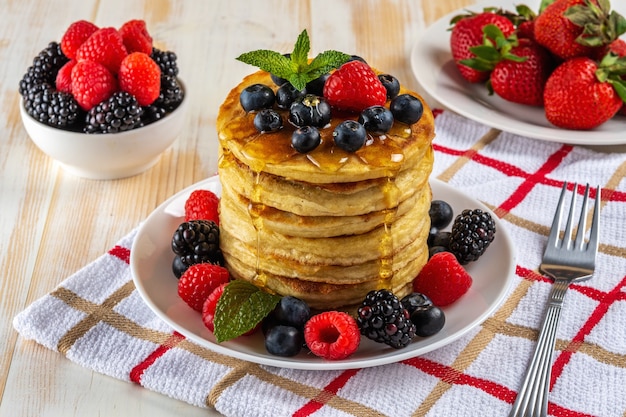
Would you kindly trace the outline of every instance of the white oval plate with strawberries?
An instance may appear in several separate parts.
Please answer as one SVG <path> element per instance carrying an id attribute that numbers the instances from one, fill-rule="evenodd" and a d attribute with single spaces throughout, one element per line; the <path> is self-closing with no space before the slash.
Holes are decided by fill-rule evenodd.
<path id="1" fill-rule="evenodd" d="M 178 193 L 160 205 L 139 228 L 131 250 L 130 265 L 134 282 L 139 293 L 155 314 L 188 339 L 215 352 L 255 363 L 281 367 L 312 370 L 349 369 L 376 366 L 408 359 L 442 347 L 465 335 L 481 323 L 498 308 L 505 298 L 514 279 L 514 254 L 511 240 L 503 226 L 494 215 L 497 231 L 495 240 L 480 259 L 466 268 L 473 278 L 473 283 L 468 292 L 452 305 L 444 308 L 446 323 L 440 332 L 427 338 L 416 337 L 406 348 L 395 349 L 362 337 L 358 351 L 347 359 L 335 361 L 325 360 L 303 351 L 295 357 L 285 358 L 271 355 L 265 350 L 262 332 L 258 331 L 250 336 L 242 336 L 226 342 L 217 343 L 213 335 L 203 324 L 200 313 L 192 309 L 177 295 L 177 280 L 171 270 L 172 259 L 171 240 L 174 232 L 184 220 L 184 203 L 194 189 L 207 189 L 220 195 L 221 188 L 219 180 L 216 176 L 197 183 Z M 431 180 L 434 198 L 447 201 L 457 213 L 466 208 L 478 208 L 489 210 L 486 206 L 442 182 Z"/>
<path id="2" fill-rule="evenodd" d="M 453 61 L 449 44 L 450 34 L 448 30 L 451 18 L 468 10 L 476 12 L 482 11 L 486 7 L 500 7 L 510 11 L 515 11 L 515 4 L 525 4 L 537 13 L 540 0 L 515 1 L 509 0 L 492 0 L 473 5 L 453 12 L 443 17 L 426 29 L 411 51 L 411 67 L 416 78 L 425 91 L 442 105 L 470 119 L 500 130 L 532 138 L 563 143 L 583 145 L 617 145 L 626 144 L 626 117 L 618 115 L 595 129 L 586 131 L 566 130 L 551 125 L 545 117 L 543 108 L 526 106 L 509 102 L 495 95 L 489 96 L 487 89 L 483 83 L 472 84 L 463 79 Z M 613 0 L 611 4 L 612 9 L 626 16 L 626 2 Z"/>

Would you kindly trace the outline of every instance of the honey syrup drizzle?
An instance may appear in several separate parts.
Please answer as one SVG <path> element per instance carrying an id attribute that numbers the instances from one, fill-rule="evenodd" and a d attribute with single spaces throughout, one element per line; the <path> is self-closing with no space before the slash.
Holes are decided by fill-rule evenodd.
<path id="1" fill-rule="evenodd" d="M 250 216 L 256 232 L 256 259 L 255 276 L 252 281 L 252 283 L 262 288 L 266 286 L 267 280 L 267 276 L 260 266 L 262 253 L 261 244 L 262 244 L 260 235 L 263 229 L 263 220 L 260 214 L 264 210 L 265 206 L 261 201 L 262 186 L 261 185 L 261 172 L 257 171 L 255 174 L 252 193 L 248 207 L 248 212 Z"/>

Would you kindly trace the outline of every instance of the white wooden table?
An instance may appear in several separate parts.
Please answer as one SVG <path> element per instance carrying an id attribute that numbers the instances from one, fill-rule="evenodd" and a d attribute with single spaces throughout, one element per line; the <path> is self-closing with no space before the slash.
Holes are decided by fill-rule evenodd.
<path id="1" fill-rule="evenodd" d="M 297 35 L 306 27 L 312 40 L 313 53 L 333 49 L 360 55 L 373 65 L 397 76 L 409 87 L 423 93 L 412 75 L 408 59 L 410 49 L 425 27 L 446 13 L 475 2 L 471 0 L 302 0 L 227 1 L 181 0 L 92 0 L 18 1 L 0 0 L 0 298 L 0 417 L 39 416 L 169 416 L 183 413 L 187 416 L 207 416 L 206 411 L 91 371 L 74 364 L 61 355 L 19 337 L 11 323 L 13 317 L 32 302 L 53 289 L 60 281 L 106 251 L 170 195 L 217 172 L 217 143 L 215 121 L 218 107 L 229 89 L 254 68 L 234 60 L 240 53 L 261 48 L 290 52 Z M 162 155 L 160 162 L 147 172 L 131 178 L 113 181 L 93 181 L 72 177 L 37 149 L 28 137 L 20 122 L 18 84 L 35 55 L 53 40 L 59 41 L 66 27 L 75 20 L 86 19 L 100 26 L 119 26 L 133 17 L 145 20 L 157 46 L 177 52 L 182 78 L 189 88 L 190 104 L 186 128 L 176 143 Z"/>

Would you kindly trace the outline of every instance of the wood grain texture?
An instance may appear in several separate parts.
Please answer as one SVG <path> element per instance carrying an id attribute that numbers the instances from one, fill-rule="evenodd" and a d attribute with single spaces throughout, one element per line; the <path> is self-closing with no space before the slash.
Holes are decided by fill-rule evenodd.
<path id="1" fill-rule="evenodd" d="M 470 0 L 318 0 L 312 1 L 270 0 L 251 2 L 247 0 L 212 1 L 194 0 L 81 0 L 29 1 L 3 0 L 0 15 L 0 237 L 0 405 L 0 417 L 43 416 L 136 416 L 207 415 L 207 411 L 179 402 L 130 384 L 92 372 L 72 363 L 59 354 L 20 338 L 12 327 L 12 318 L 29 304 L 50 291 L 62 280 L 109 249 L 118 240 L 135 227 L 163 201 L 176 192 L 215 173 L 217 169 L 217 143 L 215 121 L 219 105 L 228 91 L 254 69 L 234 59 L 243 52 L 263 47 L 289 53 L 297 36 L 306 27 L 312 40 L 313 53 L 335 49 L 362 56 L 375 67 L 395 75 L 411 88 L 421 92 L 411 72 L 408 58 L 412 46 L 427 26 L 446 13 L 474 2 Z M 144 19 L 158 47 L 176 51 L 182 77 L 188 88 L 189 109 L 185 128 L 177 142 L 163 154 L 155 167 L 135 177 L 112 181 L 94 181 L 73 177 L 37 149 L 28 137 L 20 122 L 18 83 L 35 55 L 52 40 L 59 40 L 68 24 L 81 19 L 90 20 L 100 26 L 119 26 L 131 17 Z"/>

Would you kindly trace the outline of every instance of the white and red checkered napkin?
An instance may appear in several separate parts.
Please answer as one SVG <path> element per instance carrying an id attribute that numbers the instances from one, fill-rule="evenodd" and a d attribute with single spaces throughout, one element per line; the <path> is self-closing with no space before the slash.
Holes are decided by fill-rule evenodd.
<path id="1" fill-rule="evenodd" d="M 435 164 L 433 175 L 490 206 L 510 233 L 516 249 L 516 274 L 513 289 L 501 307 L 478 328 L 452 343 L 425 355 L 397 363 L 362 369 L 330 371 L 307 371 L 263 366 L 220 355 L 198 346 L 164 324 L 144 303 L 132 283 L 128 261 L 135 230 L 127 235 L 112 249 L 65 280 L 54 291 L 33 303 L 13 320 L 20 335 L 64 354 L 68 359 L 96 371 L 202 407 L 213 407 L 226 416 L 430 416 L 445 417 L 474 415 L 501 416 L 508 413 L 531 356 L 551 282 L 537 272 L 555 204 L 563 181 L 597 184 L 603 187 L 601 211 L 602 229 L 596 272 L 592 279 L 572 286 L 566 297 L 559 330 L 553 368 L 549 410 L 551 416 L 581 416 L 622 417 L 626 414 L 626 184 L 626 153 L 597 153 L 586 148 L 530 139 L 496 131 L 445 111 L 436 117 Z"/>

